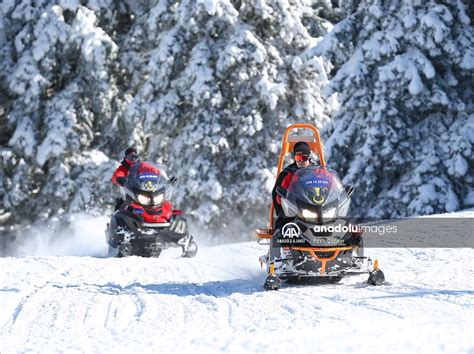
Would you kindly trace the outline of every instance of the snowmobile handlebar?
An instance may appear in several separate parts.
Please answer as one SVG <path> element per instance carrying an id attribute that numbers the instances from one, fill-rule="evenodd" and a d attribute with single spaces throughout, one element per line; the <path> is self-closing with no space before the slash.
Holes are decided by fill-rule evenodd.
<path id="1" fill-rule="evenodd" d="M 168 179 L 170 180 L 168 180 L 171 186 L 175 186 L 177 182 L 177 178 L 174 176 L 173 176 Z"/>
<path id="2" fill-rule="evenodd" d="M 345 192 L 349 198 L 352 195 L 354 191 L 354 187 L 351 185 L 346 185 L 344 188 Z"/>

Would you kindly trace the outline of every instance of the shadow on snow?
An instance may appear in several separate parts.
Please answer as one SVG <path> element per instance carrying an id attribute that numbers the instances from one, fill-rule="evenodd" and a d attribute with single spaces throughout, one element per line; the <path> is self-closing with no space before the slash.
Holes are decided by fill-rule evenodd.
<path id="1" fill-rule="evenodd" d="M 235 279 L 224 281 L 215 281 L 203 283 L 171 283 L 171 282 L 159 284 L 142 284 L 137 282 L 124 286 L 118 284 L 110 283 L 102 285 L 94 284 L 72 285 L 60 286 L 62 285 L 53 285 L 57 287 L 77 288 L 80 290 L 85 290 L 84 287 L 89 288 L 93 287 L 95 292 L 111 295 L 126 295 L 141 290 L 149 294 L 172 295 L 182 297 L 204 295 L 215 297 L 226 297 L 233 294 L 240 294 L 249 295 L 263 290 L 261 283 L 253 280 Z"/>

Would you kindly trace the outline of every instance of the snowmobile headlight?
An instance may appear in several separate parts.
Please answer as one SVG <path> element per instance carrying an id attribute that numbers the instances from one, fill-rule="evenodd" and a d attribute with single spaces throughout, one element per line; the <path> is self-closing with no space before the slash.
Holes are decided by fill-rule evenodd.
<path id="1" fill-rule="evenodd" d="M 325 210 L 325 211 L 322 212 L 322 218 L 326 220 L 330 220 L 334 218 L 336 213 L 336 207 Z"/>
<path id="2" fill-rule="evenodd" d="M 316 212 L 306 209 L 301 209 L 301 216 L 305 219 L 314 219 L 318 218 L 318 214 Z"/>
<path id="3" fill-rule="evenodd" d="M 149 205 L 151 204 L 151 200 L 150 197 L 147 196 L 142 194 L 138 194 L 137 196 L 138 202 L 142 205 Z"/>
<path id="4" fill-rule="evenodd" d="M 162 203 L 164 199 L 164 194 L 162 193 L 158 195 L 153 197 L 153 205 L 158 205 Z"/>

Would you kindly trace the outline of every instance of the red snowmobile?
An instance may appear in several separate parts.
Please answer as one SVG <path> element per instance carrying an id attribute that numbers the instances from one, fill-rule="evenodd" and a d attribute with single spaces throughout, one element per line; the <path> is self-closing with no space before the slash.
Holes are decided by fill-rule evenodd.
<path id="1" fill-rule="evenodd" d="M 134 255 L 146 257 L 158 257 L 163 249 L 171 247 L 182 247 L 182 257 L 194 257 L 197 252 L 197 244 L 189 233 L 187 222 L 181 210 L 175 209 L 170 201 L 174 190 L 175 180 L 168 178 L 163 167 L 149 162 L 137 162 L 131 168 L 127 180 L 122 186 L 122 194 L 125 200 L 124 206 L 114 212 L 108 225 L 106 233 L 106 239 L 109 246 L 109 256 L 124 257 Z"/>

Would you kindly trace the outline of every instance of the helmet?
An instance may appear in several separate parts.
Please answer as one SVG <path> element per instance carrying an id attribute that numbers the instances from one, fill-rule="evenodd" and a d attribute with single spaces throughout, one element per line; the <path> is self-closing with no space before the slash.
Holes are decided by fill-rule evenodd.
<path id="1" fill-rule="evenodd" d="M 293 153 L 293 155 L 296 155 L 297 152 L 300 152 L 304 154 L 305 155 L 311 155 L 311 151 L 309 146 L 306 142 L 300 141 L 301 142 L 297 142 L 294 146 Z"/>
<path id="2" fill-rule="evenodd" d="M 126 160 L 130 163 L 134 163 L 139 160 L 139 156 L 137 151 L 136 148 L 132 147 L 130 147 L 125 150 L 125 160 Z"/>

